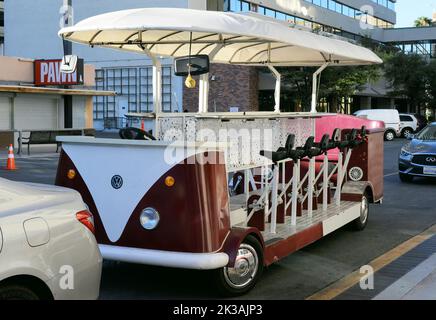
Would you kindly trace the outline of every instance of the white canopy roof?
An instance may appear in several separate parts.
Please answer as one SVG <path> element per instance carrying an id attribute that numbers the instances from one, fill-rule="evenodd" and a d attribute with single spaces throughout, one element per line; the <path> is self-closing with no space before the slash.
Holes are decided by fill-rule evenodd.
<path id="1" fill-rule="evenodd" d="M 335 62 L 340 65 L 354 65 L 382 63 L 381 59 L 370 50 L 341 40 L 326 37 L 310 32 L 288 27 L 286 24 L 267 20 L 257 16 L 233 13 L 173 8 L 146 8 L 119 11 L 91 17 L 80 22 L 74 26 L 65 28 L 59 31 L 59 35 L 70 41 L 96 46 L 100 46 L 167 57 L 185 56 L 189 54 L 190 37 L 192 36 L 192 54 L 212 54 L 211 62 L 223 63 L 259 65 L 268 64 L 276 66 L 314 66 L 321 65 L 328 61 Z"/>

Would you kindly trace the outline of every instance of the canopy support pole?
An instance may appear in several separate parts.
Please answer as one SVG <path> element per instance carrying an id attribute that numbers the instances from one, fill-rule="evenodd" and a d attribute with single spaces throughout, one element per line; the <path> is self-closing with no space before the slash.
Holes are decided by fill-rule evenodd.
<path id="1" fill-rule="evenodd" d="M 199 112 L 202 113 L 207 113 L 208 111 L 209 90 L 209 73 L 207 73 L 200 76 L 199 91 Z"/>
<path id="2" fill-rule="evenodd" d="M 209 82 L 209 73 L 207 73 L 200 76 L 199 91 L 199 108 L 198 112 L 201 113 L 207 113 L 208 111 L 209 97 L 209 87 L 210 89 Z M 219 51 L 223 48 L 223 44 L 218 44 L 209 54 L 209 59 L 212 60 Z M 222 39 L 222 37 L 220 34 L 220 39 Z"/>
<path id="3" fill-rule="evenodd" d="M 312 93 L 311 110 L 312 113 L 316 113 L 317 100 L 318 92 L 318 76 L 332 63 L 328 62 L 326 62 L 318 69 L 317 69 L 313 75 Z"/>
<path id="4" fill-rule="evenodd" d="M 160 132 L 159 123 L 159 118 L 162 111 L 162 67 L 160 59 L 143 45 L 140 45 L 140 47 L 147 56 L 151 59 L 153 67 L 152 68 L 152 82 L 153 104 L 155 116 L 155 130 L 153 134 L 158 140 Z M 142 43 L 142 32 L 138 32 L 138 38 Z"/>
<path id="5" fill-rule="evenodd" d="M 281 91 L 281 75 L 275 67 L 271 65 L 268 65 L 269 70 L 271 71 L 276 80 L 274 97 L 275 99 L 275 103 L 274 112 L 280 113 L 280 103 L 281 97 L 280 99 Z"/>
<path id="6" fill-rule="evenodd" d="M 158 139 L 160 133 L 159 122 L 159 118 L 162 111 L 162 70 L 161 61 L 153 55 L 149 57 L 151 57 L 153 65 L 152 79 L 153 91 L 153 103 L 155 115 L 155 129 L 154 136 Z"/>

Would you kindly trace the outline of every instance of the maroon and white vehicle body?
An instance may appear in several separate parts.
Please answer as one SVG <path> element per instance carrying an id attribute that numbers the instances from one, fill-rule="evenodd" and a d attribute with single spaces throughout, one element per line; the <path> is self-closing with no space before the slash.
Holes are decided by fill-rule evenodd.
<path id="1" fill-rule="evenodd" d="M 354 117 L 316 113 L 319 74 L 330 65 L 356 65 L 382 63 L 380 59 L 369 50 L 341 40 L 326 37 L 251 15 L 168 8 L 149 8 L 120 11 L 93 17 L 60 31 L 59 35 L 64 39 L 94 46 L 101 46 L 146 54 L 152 59 L 154 113 L 130 115 L 139 119 L 153 121 L 155 141 L 137 141 L 80 137 L 58 137 L 63 146 L 55 184 L 78 190 L 95 216 L 96 234 L 103 257 L 107 259 L 162 266 L 219 271 L 218 277 L 226 290 L 234 294 L 242 293 L 252 288 L 263 268 L 351 222 L 363 229 L 368 221 L 368 202 L 381 202 L 383 195 L 383 124 Z M 276 78 L 276 87 L 274 112 L 208 113 L 209 75 L 201 74 L 199 81 L 199 113 L 162 113 L 162 70 L 159 57 L 182 57 L 188 55 L 208 55 L 211 62 L 268 67 Z M 332 135 L 334 128 L 343 129 L 339 140 L 346 141 L 351 129 L 359 129 L 366 125 L 367 135 L 363 129 L 358 145 L 329 151 L 320 157 L 287 159 L 274 163 L 260 155 L 260 150 L 276 150 L 284 146 L 289 134 L 295 135 L 295 146 L 301 146 L 313 136 L 318 140 L 325 134 Z M 276 66 L 318 66 L 318 70 L 314 73 L 311 112 L 301 113 L 280 113 L 280 75 Z"/>
<path id="2" fill-rule="evenodd" d="M 214 143 L 195 143 L 148 141 L 133 141 L 79 137 L 60 137 L 63 146 L 56 180 L 56 184 L 78 190 L 95 216 L 96 234 L 103 257 L 115 260 L 172 267 L 199 269 L 216 269 L 233 263 L 240 244 L 249 233 L 255 235 L 264 246 L 265 266 L 317 240 L 359 217 L 362 194 L 367 193 L 373 202 L 381 201 L 383 193 L 382 175 L 383 147 L 383 129 L 369 129 L 368 141 L 352 152 L 349 164 L 363 169 L 365 175 L 360 182 L 343 182 L 342 198 L 350 201 L 343 201 L 339 207 L 331 204 L 327 213 L 319 209 L 319 216 L 306 221 L 304 217 L 298 217 L 296 228 L 284 223 L 283 237 L 269 231 L 268 223 L 260 228 L 256 222 L 247 223 L 246 199 L 240 195 L 230 196 L 228 179 L 236 173 L 252 172 L 261 166 L 232 167 L 228 165 L 225 148 L 220 148 Z M 160 216 L 160 221 L 155 230 L 145 230 L 140 223 L 140 215 L 143 209 L 150 207 L 156 209 Z M 114 175 L 122 177 L 122 187 L 116 189 L 110 184 Z M 165 184 L 166 177 L 172 177 L 176 183 L 170 187 Z M 355 118 L 355 127 L 361 127 L 366 120 Z M 319 114 L 314 119 L 313 124 L 323 120 L 323 114 Z M 76 174 L 74 179 L 69 179 L 67 173 L 72 169 Z M 324 115 L 332 120 L 341 115 Z M 283 117 L 284 122 L 302 120 L 297 118 L 292 120 Z"/>

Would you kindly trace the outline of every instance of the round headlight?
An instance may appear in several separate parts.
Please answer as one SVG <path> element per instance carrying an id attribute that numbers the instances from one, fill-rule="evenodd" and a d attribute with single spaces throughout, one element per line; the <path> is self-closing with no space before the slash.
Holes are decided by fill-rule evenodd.
<path id="1" fill-rule="evenodd" d="M 145 208 L 141 213 L 140 218 L 140 222 L 142 227 L 147 230 L 152 230 L 156 228 L 159 222 L 160 218 L 159 213 L 153 208 Z"/>

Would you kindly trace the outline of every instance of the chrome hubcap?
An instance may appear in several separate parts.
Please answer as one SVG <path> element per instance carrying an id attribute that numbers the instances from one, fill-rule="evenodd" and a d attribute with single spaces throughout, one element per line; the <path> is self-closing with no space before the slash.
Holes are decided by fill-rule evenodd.
<path id="1" fill-rule="evenodd" d="M 394 136 L 392 132 L 388 132 L 390 133 L 387 133 L 387 139 L 389 140 L 393 140 L 394 138 Z"/>
<path id="2" fill-rule="evenodd" d="M 368 218 L 369 207 L 367 198 L 365 196 L 362 198 L 361 207 L 361 212 L 360 217 L 362 224 L 365 224 Z"/>
<path id="3" fill-rule="evenodd" d="M 243 243 L 240 247 L 236 259 L 234 268 L 224 267 L 224 276 L 226 281 L 231 287 L 236 288 L 240 288 L 244 287 L 248 285 L 252 282 L 256 275 L 258 268 L 258 264 L 259 262 L 257 253 L 255 249 L 251 246 L 247 244 Z"/>

